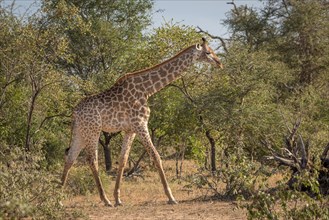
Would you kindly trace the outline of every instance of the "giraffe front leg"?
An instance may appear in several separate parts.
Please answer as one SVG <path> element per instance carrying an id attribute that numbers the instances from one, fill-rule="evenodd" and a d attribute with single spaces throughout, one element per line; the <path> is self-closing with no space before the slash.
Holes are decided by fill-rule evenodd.
<path id="1" fill-rule="evenodd" d="M 173 196 L 170 188 L 165 175 L 163 168 L 161 159 L 159 154 L 153 144 L 150 137 L 148 130 L 146 126 L 145 126 L 141 129 L 140 127 L 138 130 L 138 135 L 140 138 L 142 142 L 148 153 L 153 160 L 155 165 L 158 170 L 160 177 L 162 183 L 164 188 L 165 193 L 169 199 L 168 204 L 177 204 L 177 202 Z"/>
<path id="2" fill-rule="evenodd" d="M 121 206 L 122 204 L 120 197 L 120 185 L 124 171 L 125 165 L 126 165 L 130 150 L 131 146 L 135 136 L 135 133 L 130 133 L 130 132 L 125 134 L 123 143 L 120 156 L 119 163 L 118 173 L 117 175 L 115 187 L 114 191 L 115 205 L 116 206 Z"/>

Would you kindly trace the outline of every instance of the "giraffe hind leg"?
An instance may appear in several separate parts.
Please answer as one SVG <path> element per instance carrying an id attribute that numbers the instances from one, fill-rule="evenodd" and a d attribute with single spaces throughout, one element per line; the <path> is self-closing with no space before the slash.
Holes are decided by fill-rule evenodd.
<path id="1" fill-rule="evenodd" d="M 88 163 L 92 172 L 94 179 L 96 183 L 97 188 L 99 192 L 100 198 L 104 203 L 107 206 L 113 206 L 107 197 L 100 178 L 98 168 L 98 152 L 97 150 L 98 136 L 97 139 L 96 139 L 86 146 L 87 153 L 87 157 Z"/>
<path id="2" fill-rule="evenodd" d="M 80 136 L 77 132 L 73 132 L 72 135 L 72 139 L 70 145 L 70 147 L 65 150 L 65 163 L 63 172 L 61 180 L 62 184 L 62 186 L 65 186 L 67 179 L 68 174 L 70 169 L 74 163 L 82 149 L 83 149 L 84 145 Z"/>
<path id="3" fill-rule="evenodd" d="M 64 169 L 62 177 L 62 185 L 64 186 L 67 179 L 68 172 L 81 151 L 81 150 L 85 148 L 87 155 L 88 162 L 91 169 L 100 195 L 101 200 L 108 206 L 112 206 L 110 202 L 107 198 L 100 179 L 98 172 L 98 162 L 97 147 L 99 136 L 99 132 L 95 133 L 95 132 L 81 134 L 80 130 L 81 131 L 91 130 L 87 127 L 79 128 L 78 123 L 74 121 L 72 129 L 72 137 L 70 146 L 65 152 L 65 162 Z"/>

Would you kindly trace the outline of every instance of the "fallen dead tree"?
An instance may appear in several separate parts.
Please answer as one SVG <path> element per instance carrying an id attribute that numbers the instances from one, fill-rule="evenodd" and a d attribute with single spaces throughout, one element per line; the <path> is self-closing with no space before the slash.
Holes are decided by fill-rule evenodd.
<path id="1" fill-rule="evenodd" d="M 274 150 L 271 145 L 268 141 L 263 141 L 264 146 L 270 149 L 272 155 L 265 158 L 267 159 L 276 161 L 279 165 L 285 166 L 290 168 L 292 172 L 287 184 L 290 189 L 295 189 L 303 191 L 307 191 L 313 193 L 309 186 L 305 185 L 299 178 L 304 178 L 301 174 L 307 172 L 317 174 L 317 180 L 319 184 L 319 189 L 321 194 L 325 195 L 329 195 L 329 160 L 328 155 L 329 147 L 329 143 L 325 146 L 321 155 L 320 156 L 321 165 L 315 165 L 317 158 L 314 156 L 309 155 L 309 151 L 310 147 L 309 140 L 305 143 L 302 137 L 298 132 L 298 129 L 301 123 L 298 119 L 291 130 L 289 129 L 288 135 L 286 135 L 284 143 L 284 147 L 279 150 Z"/>

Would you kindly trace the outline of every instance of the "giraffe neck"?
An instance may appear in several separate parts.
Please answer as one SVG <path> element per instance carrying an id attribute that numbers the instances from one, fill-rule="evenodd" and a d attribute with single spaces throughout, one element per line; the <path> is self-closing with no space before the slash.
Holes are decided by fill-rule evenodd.
<path id="1" fill-rule="evenodd" d="M 187 48 L 172 58 L 164 62 L 144 71 L 134 73 L 134 80 L 135 86 L 141 88 L 146 96 L 150 96 L 161 90 L 163 88 L 180 77 L 188 67 L 192 66 L 196 58 L 197 52 L 194 45 Z"/>

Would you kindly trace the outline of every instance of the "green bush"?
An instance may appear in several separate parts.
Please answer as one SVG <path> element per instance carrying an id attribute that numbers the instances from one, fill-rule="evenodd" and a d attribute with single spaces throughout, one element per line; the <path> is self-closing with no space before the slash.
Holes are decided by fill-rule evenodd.
<path id="1" fill-rule="evenodd" d="M 15 219 L 26 218 L 63 219 L 67 214 L 61 202 L 64 198 L 64 196 L 58 182 L 59 176 L 50 171 L 45 170 L 40 167 L 41 162 L 44 160 L 44 156 L 41 151 L 27 152 L 18 147 L 1 146 L 0 157 L 0 219 Z"/>
<path id="2" fill-rule="evenodd" d="M 290 170 L 278 170 L 288 174 L 278 183 L 275 188 L 268 187 L 268 177 L 274 172 L 270 168 L 253 161 L 242 155 L 230 155 L 221 165 L 221 167 L 215 172 L 211 172 L 203 169 L 187 178 L 188 183 L 186 186 L 187 188 L 196 187 L 206 190 L 207 196 L 211 195 L 212 199 L 223 199 L 238 200 L 239 207 L 247 210 L 248 215 L 248 219 L 290 219 L 294 220 L 305 219 L 329 219 L 329 211 L 328 207 L 329 203 L 328 196 L 322 195 L 318 179 L 318 173 L 316 168 L 310 172 L 306 170 L 295 176 L 297 181 L 294 184 L 294 189 L 289 189 L 287 184 L 289 177 Z"/>
<path id="3" fill-rule="evenodd" d="M 329 219 L 328 198 L 324 196 L 320 193 L 319 184 L 317 178 L 317 172 L 313 173 L 306 171 L 299 174 L 296 183 L 294 183 L 296 189 L 288 189 L 287 183 L 287 179 L 282 180 L 275 189 L 268 189 L 265 185 L 253 194 L 249 203 L 242 205 L 242 207 L 246 208 L 248 212 L 248 219 L 299 219 Z M 301 185 L 307 187 L 307 191 L 300 188 Z"/>
<path id="4" fill-rule="evenodd" d="M 263 167 L 260 167 L 258 163 L 252 162 L 245 156 L 241 155 L 240 156 L 232 155 L 223 162 L 216 172 L 213 172 L 202 169 L 197 173 L 189 176 L 186 180 L 190 183 L 185 187 L 191 187 L 195 186 L 199 188 L 206 189 L 212 192 L 214 197 L 220 198 L 231 199 L 235 199 L 239 197 L 248 198 L 256 192 L 257 188 L 257 183 L 259 179 L 265 177 L 264 172 L 260 172 Z"/>
<path id="5" fill-rule="evenodd" d="M 75 195 L 88 195 L 97 192 L 97 188 L 90 169 L 89 166 L 75 166 L 74 168 L 73 166 L 68 176 L 66 188 L 66 192 Z"/>

